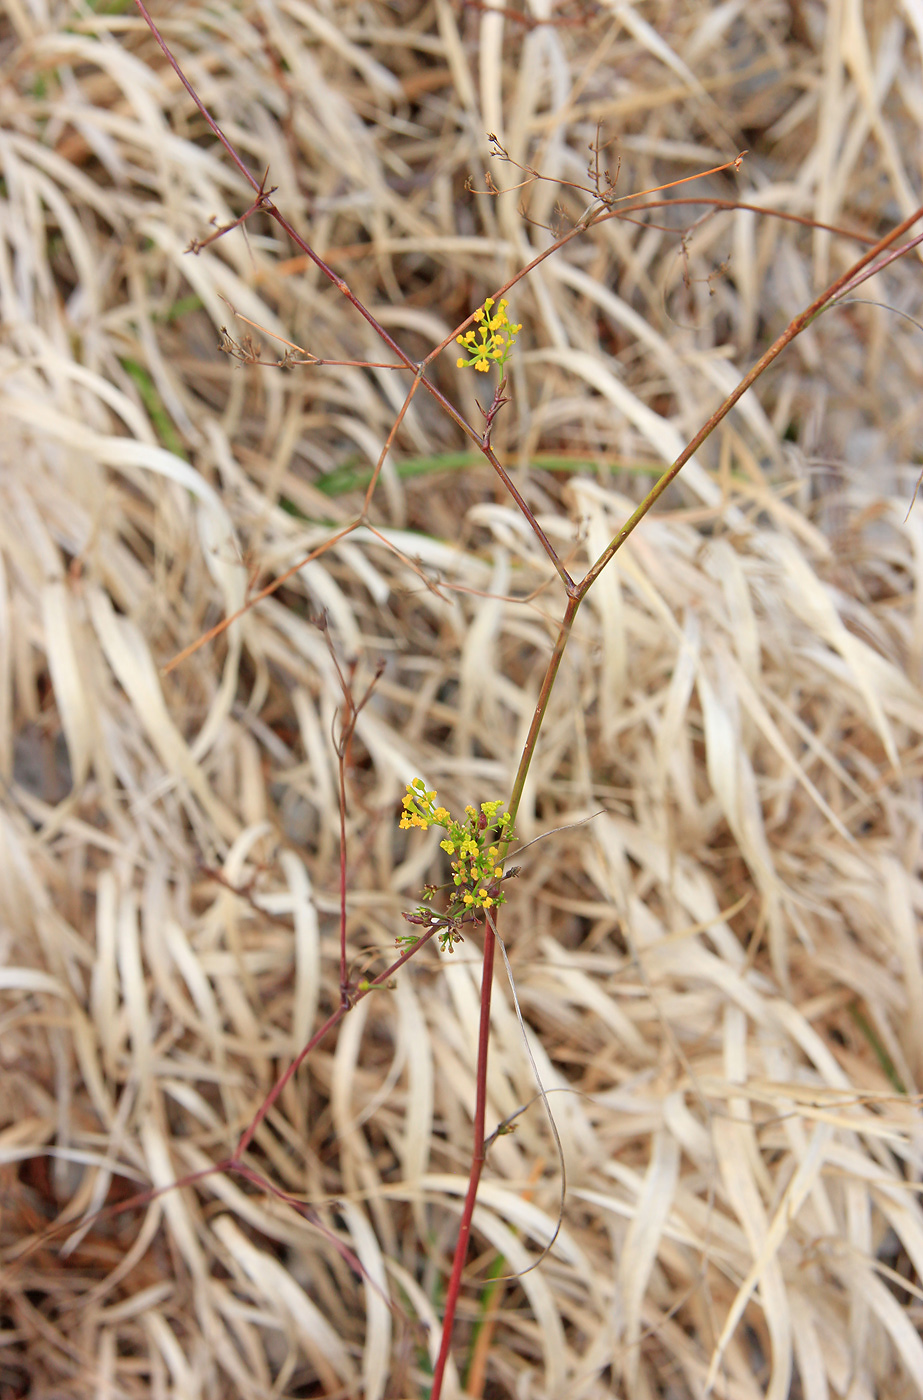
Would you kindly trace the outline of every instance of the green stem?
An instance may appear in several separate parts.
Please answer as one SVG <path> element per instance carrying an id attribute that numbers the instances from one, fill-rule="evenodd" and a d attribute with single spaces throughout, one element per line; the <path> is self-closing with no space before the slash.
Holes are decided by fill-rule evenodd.
<path id="1" fill-rule="evenodd" d="M 450 1348 L 464 1265 L 467 1255 L 477 1191 L 485 1160 L 485 1131 L 491 995 L 496 944 L 496 936 L 489 920 L 485 923 L 485 937 L 482 972 L 481 1003 L 476 1076 L 476 1097 L 473 1126 L 473 1146 L 469 1178 L 443 1313 L 442 1335 L 429 1400 L 440 1400 L 444 1373 Z M 543 680 L 508 806 L 514 825 L 532 758 L 554 684 L 581 600 L 575 591 L 571 591 Z M 507 838 L 501 856 L 501 863 L 510 845 Z"/>
<path id="2" fill-rule="evenodd" d="M 555 643 L 554 649 L 546 670 L 515 779 L 508 807 L 514 826 L 540 730 L 544 720 L 553 687 L 572 629 L 575 618 L 585 591 L 581 588 L 570 593 Z M 503 852 L 504 857 L 509 846 L 508 842 Z"/>
<path id="3" fill-rule="evenodd" d="M 785 348 L 833 301 L 847 289 L 859 284 L 859 275 L 923 216 L 923 205 L 879 241 L 816 298 L 805 311 L 793 319 L 785 330 L 760 358 L 692 439 L 628 519 L 579 584 L 578 594 L 581 600 L 639 523 L 721 421 Z"/>

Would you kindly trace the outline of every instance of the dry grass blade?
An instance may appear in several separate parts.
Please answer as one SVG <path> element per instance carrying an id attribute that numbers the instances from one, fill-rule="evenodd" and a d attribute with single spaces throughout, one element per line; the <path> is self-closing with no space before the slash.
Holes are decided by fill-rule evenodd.
<path id="1" fill-rule="evenodd" d="M 444 878 L 437 841 L 397 831 L 403 784 L 420 773 L 452 809 L 509 793 L 563 606 L 560 581 L 525 516 L 432 395 L 411 389 L 365 322 L 259 211 L 230 233 L 254 198 L 132 9 L 11 3 L 0 18 L 0 452 L 0 1253 L 0 1397 L 427 1397 L 468 1167 L 477 1078 L 478 931 L 447 957 L 430 947 L 362 1001 L 300 1067 L 256 1126 L 237 1174 L 219 1173 L 281 1072 L 340 1004 L 337 671 L 313 619 L 323 611 L 341 671 L 363 687 L 386 660 L 347 754 L 348 985 L 379 975 L 424 881 Z M 444 1395 L 563 1400 L 923 1396 L 921 769 L 923 765 L 923 521 L 907 508 L 920 472 L 923 301 L 916 253 L 878 268 L 865 295 L 821 315 L 730 414 L 590 591 L 576 619 L 516 823 L 525 848 L 501 923 L 520 1004 L 496 981 L 486 1130 L 517 1117 L 489 1146 Z M 572 579 L 587 572 L 659 474 L 796 313 L 918 205 L 922 21 L 915 6 L 432 4 L 221 0 L 163 11 L 164 35 L 226 135 L 296 228 L 415 363 L 596 204 L 587 165 L 609 169 L 617 198 L 730 165 L 576 236 L 509 293 L 521 334 L 491 446 Z M 433 386 L 476 424 L 488 376 L 460 374 L 451 347 L 426 367 Z M 570 1184 L 555 1248 L 559 1169 L 522 1046 L 517 1009 L 553 1109 Z M 123 1211 L 126 1199 L 190 1173 L 203 1179 Z M 489 131 L 524 171 L 490 156 Z"/>

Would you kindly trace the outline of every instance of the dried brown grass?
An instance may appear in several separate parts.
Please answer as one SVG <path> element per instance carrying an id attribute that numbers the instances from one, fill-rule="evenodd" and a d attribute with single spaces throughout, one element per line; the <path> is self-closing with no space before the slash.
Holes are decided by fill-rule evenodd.
<path id="1" fill-rule="evenodd" d="M 382 358 L 367 326 L 258 219 L 193 258 L 183 248 L 244 209 L 247 195 L 132 12 L 13 0 L 5 8 L 0 95 L 0 391 L 4 424 L 0 486 L 0 833 L 3 1306 L 0 1395 L 85 1397 L 422 1396 L 468 1163 L 478 997 L 477 947 L 410 964 L 393 992 L 367 998 L 307 1063 L 258 1134 L 252 1158 L 284 1190 L 302 1194 L 364 1264 L 364 1280 L 291 1209 L 224 1176 L 93 1223 L 94 1211 L 226 1156 L 280 1069 L 336 1000 L 336 770 L 329 737 L 339 690 L 311 614 L 326 609 L 340 655 L 388 667 L 360 726 L 349 790 L 349 934 L 357 970 L 386 955 L 434 859 L 434 843 L 399 838 L 394 817 L 404 782 L 421 772 L 451 806 L 507 793 L 560 604 L 543 554 L 483 466 L 447 469 L 459 436 L 418 394 L 374 498 L 379 535 L 354 533 L 168 676 L 161 669 L 175 653 L 354 515 L 360 496 L 322 493 L 323 473 L 374 464 L 404 391 L 399 375 L 347 367 L 286 371 L 239 365 L 216 351 L 220 328 L 249 333 L 228 307 L 328 359 Z M 495 991 L 488 1127 L 531 1104 L 490 1152 L 455 1355 L 472 1395 L 534 1397 L 903 1397 L 921 1393 L 923 995 L 920 771 L 923 740 L 923 523 L 907 510 L 920 459 L 923 330 L 872 300 L 920 318 L 919 263 L 912 257 L 881 274 L 863 301 L 821 318 L 740 406 L 587 597 L 562 671 L 518 826 L 529 849 L 504 922 L 522 1008 L 564 1145 L 570 1189 L 552 1257 L 520 1279 L 484 1285 L 498 1252 L 507 1275 L 528 1268 L 555 1227 L 560 1174 L 506 986 Z M 922 24 L 913 4 L 533 5 L 529 25 L 501 8 L 217 2 L 157 14 L 189 77 L 254 170 L 269 169 L 280 206 L 412 354 L 421 354 L 545 244 L 557 201 L 575 219 L 588 201 L 549 182 L 495 199 L 483 192 L 487 132 L 552 179 L 582 180 L 597 125 L 618 141 L 621 193 L 691 174 L 750 146 L 740 179 L 708 179 L 707 190 L 873 235 L 919 201 Z M 639 498 L 649 462 L 668 463 L 772 335 L 858 250 L 847 236 L 745 213 L 718 213 L 693 229 L 684 262 L 675 235 L 702 212 L 683 208 L 594 229 L 516 288 L 512 310 L 526 326 L 494 442 L 550 537 L 579 564 L 594 558 Z M 476 388 L 445 355 L 435 377 L 473 415 Z M 542 469 L 549 453 L 587 463 L 577 474 Z M 43 1228 L 64 1218 L 77 1235 L 43 1241 Z"/>

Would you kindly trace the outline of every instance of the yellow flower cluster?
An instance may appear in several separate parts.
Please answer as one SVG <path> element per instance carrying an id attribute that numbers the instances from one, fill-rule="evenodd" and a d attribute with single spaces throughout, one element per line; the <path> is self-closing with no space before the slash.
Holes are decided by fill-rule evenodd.
<path id="1" fill-rule="evenodd" d="M 440 847 L 451 857 L 452 883 L 455 892 L 450 897 L 446 918 L 451 922 L 464 914 L 488 910 L 503 903 L 504 897 L 500 885 L 503 879 L 499 846 L 488 843 L 492 834 L 507 842 L 512 835 L 510 813 L 500 810 L 505 804 L 500 800 L 482 803 L 479 810 L 472 806 L 465 807 L 465 822 L 457 822 L 444 807 L 435 805 L 436 793 L 426 789 L 423 780 L 418 778 L 408 785 L 402 804 L 401 829 L 441 827 L 448 832 Z M 430 886 L 430 895 L 435 892 Z"/>
<path id="2" fill-rule="evenodd" d="M 490 316 L 495 303 L 493 298 L 487 298 L 483 306 L 473 314 L 478 327 L 456 337 L 456 342 L 463 347 L 469 358 L 459 357 L 456 364 L 460 368 L 473 366 L 477 371 L 487 372 L 494 362 L 502 368 L 512 352 L 517 334 L 521 331 L 523 325 L 510 323 L 507 313 L 508 300 L 502 298 L 497 305 L 496 315 Z"/>
<path id="3" fill-rule="evenodd" d="M 402 804 L 405 809 L 399 824 L 401 829 L 409 829 L 416 827 L 426 830 L 431 825 L 447 826 L 450 820 L 450 815 L 444 807 L 434 807 L 435 791 L 427 791 L 422 779 L 416 779 L 413 783 L 408 785 Z"/>

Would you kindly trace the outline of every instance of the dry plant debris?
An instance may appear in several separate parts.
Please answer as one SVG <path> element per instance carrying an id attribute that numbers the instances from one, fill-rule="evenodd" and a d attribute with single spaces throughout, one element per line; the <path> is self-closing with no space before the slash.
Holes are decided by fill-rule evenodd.
<path id="1" fill-rule="evenodd" d="M 314 1209 L 311 1219 L 238 1177 L 219 1175 L 121 1214 L 96 1212 L 226 1157 L 275 1078 L 337 1001 L 336 676 L 313 617 L 323 609 L 339 657 L 386 669 L 358 723 L 348 774 L 349 936 L 356 977 L 383 966 L 423 881 L 443 874 L 436 839 L 398 831 L 401 793 L 418 773 L 454 808 L 508 793 L 560 602 L 546 558 L 490 472 L 424 394 L 414 397 L 372 499 L 370 525 L 329 549 L 168 675 L 170 659 L 353 518 L 405 391 L 371 331 L 260 215 L 218 239 L 251 200 L 129 3 L 11 0 L 0 20 L 0 779 L 0 1052 L 2 1056 L 0 1396 L 7 1397 L 424 1397 L 468 1164 L 478 1000 L 476 936 L 444 958 L 431 948 L 346 1017 L 274 1105 L 250 1148 L 253 1166 Z M 517 1120 L 488 1155 L 446 1394 L 531 1400 L 906 1397 L 923 1394 L 921 767 L 923 760 L 923 516 L 907 512 L 921 464 L 923 345 L 920 262 L 911 255 L 811 327 L 722 426 L 591 591 L 577 621 L 517 825 L 528 849 L 503 915 L 519 1000 L 565 1150 L 569 1187 L 555 1249 L 528 1273 L 557 1223 L 558 1165 L 507 986 L 495 988 L 488 1121 Z M 739 170 L 672 191 L 668 205 L 591 228 L 509 294 L 520 333 L 492 443 L 555 546 L 584 568 L 765 345 L 832 275 L 919 203 L 923 122 L 920 8 L 879 3 L 411 3 L 217 0 L 160 7 L 163 32 L 215 117 L 297 227 L 412 355 L 422 355 L 586 209 L 594 144 L 622 196 L 748 155 Z M 473 420 L 485 377 L 458 372 L 453 343 L 432 375 Z M 693 195 L 756 204 L 818 225 L 679 202 Z"/>

